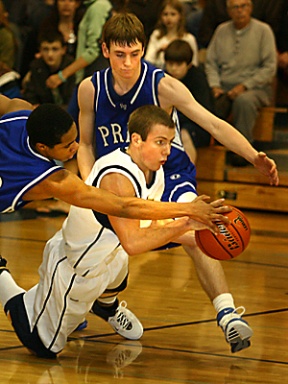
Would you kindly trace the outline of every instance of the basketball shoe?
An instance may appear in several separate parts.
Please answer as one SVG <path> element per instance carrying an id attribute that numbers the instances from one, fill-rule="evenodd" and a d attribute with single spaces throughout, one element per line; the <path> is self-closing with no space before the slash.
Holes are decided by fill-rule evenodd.
<path id="1" fill-rule="evenodd" d="M 250 339 L 254 333 L 246 321 L 241 318 L 245 311 L 245 307 L 239 307 L 235 309 L 231 308 L 226 308 L 219 312 L 217 316 L 217 323 L 222 329 L 224 333 L 227 342 L 230 344 L 232 353 L 238 352 L 250 346 Z M 237 310 L 241 310 L 240 314 L 237 313 Z"/>
<path id="2" fill-rule="evenodd" d="M 105 307 L 101 306 L 97 300 L 94 303 L 90 312 L 93 313 L 107 321 L 111 326 L 115 332 L 119 334 L 123 337 L 130 340 L 136 340 L 140 339 L 143 333 L 143 326 L 134 314 L 130 310 L 126 308 L 128 304 L 124 301 L 120 301 L 120 305 L 117 299 L 114 304 L 109 307 Z"/>
<path id="3" fill-rule="evenodd" d="M 88 322 L 89 321 L 85 320 L 83 322 L 78 325 L 78 326 L 74 331 L 74 332 L 77 331 L 81 331 L 87 328 L 88 324 Z"/>

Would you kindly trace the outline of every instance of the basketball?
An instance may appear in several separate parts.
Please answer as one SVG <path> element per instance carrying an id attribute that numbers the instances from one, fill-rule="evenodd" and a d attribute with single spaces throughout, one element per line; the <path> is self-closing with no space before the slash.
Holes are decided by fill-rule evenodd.
<path id="1" fill-rule="evenodd" d="M 198 246 L 204 254 L 214 259 L 221 260 L 230 260 L 240 255 L 245 249 L 249 243 L 251 231 L 249 223 L 243 212 L 231 205 L 232 211 L 224 215 L 229 218 L 231 223 L 227 225 L 222 222 L 215 222 L 221 232 L 217 235 L 215 235 L 209 230 L 203 230 L 195 231 L 195 238 Z"/>

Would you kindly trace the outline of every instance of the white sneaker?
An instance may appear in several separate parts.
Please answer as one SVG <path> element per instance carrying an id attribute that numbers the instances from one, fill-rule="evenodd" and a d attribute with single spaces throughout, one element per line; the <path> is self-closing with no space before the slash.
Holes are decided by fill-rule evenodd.
<path id="1" fill-rule="evenodd" d="M 250 346 L 250 339 L 253 335 L 253 331 L 245 320 L 243 320 L 241 316 L 245 313 L 245 307 L 239 307 L 235 309 L 231 308 L 226 308 L 219 312 L 217 316 L 217 320 L 218 324 L 222 329 L 224 333 L 226 340 L 231 346 L 231 351 L 234 353 L 246 348 Z M 237 313 L 237 310 L 241 310 L 240 314 Z"/>
<path id="2" fill-rule="evenodd" d="M 125 338 L 131 340 L 136 340 L 140 339 L 143 334 L 143 326 L 137 318 L 127 307 L 126 301 L 122 301 L 119 305 L 118 303 L 118 298 L 114 305 L 114 309 L 104 307 L 100 305 L 96 299 L 90 311 L 91 313 L 95 314 L 103 319 L 109 323 L 115 332 L 116 332 Z M 115 312 L 115 308 L 118 304 L 116 311 Z M 111 317 L 111 313 L 113 314 Z"/>
<path id="3" fill-rule="evenodd" d="M 115 331 L 123 337 L 130 340 L 136 340 L 140 339 L 143 334 L 143 327 L 141 323 L 138 319 L 130 310 L 126 308 L 127 306 L 126 301 L 121 301 L 116 311 L 115 315 L 108 318 L 108 322 Z"/>

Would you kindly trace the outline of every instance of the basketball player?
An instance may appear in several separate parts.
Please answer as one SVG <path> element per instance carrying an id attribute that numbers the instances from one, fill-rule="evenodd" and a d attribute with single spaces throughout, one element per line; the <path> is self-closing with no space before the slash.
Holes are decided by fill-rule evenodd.
<path id="1" fill-rule="evenodd" d="M 220 200 L 207 204 L 207 197 L 201 197 L 193 204 L 180 205 L 176 204 L 165 204 L 133 198 L 121 198 L 108 192 L 86 185 L 75 175 L 55 163 L 53 159 L 64 161 L 73 157 L 78 148 L 76 140 L 77 133 L 76 126 L 69 114 L 59 107 L 52 104 L 44 104 L 38 107 L 31 113 L 32 105 L 23 100 L 13 99 L 0 95 L 0 141 L 1 145 L 0 158 L 0 213 L 8 213 L 21 208 L 30 201 L 46 199 L 56 197 L 70 204 L 93 209 L 103 213 L 132 218 L 155 219 L 184 216 L 188 215 L 204 224 L 213 231 L 217 231 L 214 221 L 218 219 L 226 221 L 225 217 L 219 213 L 226 212 Z"/>
<path id="2" fill-rule="evenodd" d="M 40 279 L 39 284 L 26 292 L 16 284 L 6 267 L 6 260 L 0 257 L 0 300 L 7 315 L 10 319 L 20 341 L 30 350 L 40 357 L 53 358 L 64 348 L 70 333 L 83 321 L 90 310 L 110 323 L 115 331 L 126 338 L 136 340 L 142 336 L 143 328 L 140 322 L 133 313 L 126 308 L 126 303 L 118 303 L 117 294 L 126 288 L 128 271 L 128 254 L 133 255 L 151 250 L 171 241 L 176 241 L 192 229 L 201 229 L 205 226 L 187 217 L 160 223 L 154 222 L 148 227 L 140 227 L 140 221 L 103 215 L 93 210 L 72 206 L 62 228 L 47 243 L 44 250 L 42 264 L 39 269 Z M 87 180 L 88 185 L 105 189 L 119 196 L 135 196 L 145 199 L 160 200 L 164 189 L 164 174 L 162 166 L 167 160 L 175 133 L 175 125 L 169 115 L 160 107 L 148 105 L 140 108 L 133 113 L 129 121 L 130 145 L 125 149 L 118 149 L 98 160 L 95 164 Z"/>
<path id="3" fill-rule="evenodd" d="M 85 79 L 80 85 L 78 96 L 80 111 L 79 121 L 80 125 L 80 144 L 78 156 L 78 163 L 82 178 L 86 178 L 90 171 L 95 160 L 95 152 L 99 158 L 117 148 L 125 146 L 129 140 L 127 133 L 127 123 L 130 113 L 141 105 L 152 104 L 160 106 L 177 120 L 176 108 L 207 131 L 227 148 L 242 156 L 256 167 L 259 171 L 267 176 L 271 184 L 278 184 L 278 174 L 275 163 L 262 152 L 257 152 L 239 132 L 226 122 L 219 119 L 198 104 L 185 86 L 179 81 L 167 75 L 161 70 L 155 68 L 142 60 L 145 44 L 145 36 L 142 24 L 134 14 L 117 14 L 108 20 L 104 26 L 102 37 L 102 48 L 104 56 L 110 61 L 110 68 L 96 73 L 90 78 Z M 193 258 L 200 281 L 216 310 L 218 323 L 224 332 L 227 341 L 231 346 L 232 352 L 236 352 L 249 346 L 252 330 L 236 311 L 233 298 L 229 291 L 221 264 L 217 261 L 207 258 L 194 242 L 194 246 L 184 246 L 187 253 Z M 180 137 L 180 130 L 177 126 L 170 156 L 164 167 L 165 177 L 165 190 L 161 200 L 183 202 L 192 201 L 196 196 L 195 166 L 190 161 L 183 148 Z"/>

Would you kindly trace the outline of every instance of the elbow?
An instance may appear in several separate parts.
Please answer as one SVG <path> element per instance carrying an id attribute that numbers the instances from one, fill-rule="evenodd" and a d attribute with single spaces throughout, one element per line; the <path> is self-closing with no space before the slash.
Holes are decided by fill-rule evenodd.
<path id="1" fill-rule="evenodd" d="M 136 246 L 136 243 L 135 245 L 131 244 L 125 244 L 121 243 L 122 246 L 126 253 L 130 256 L 134 256 L 142 252 L 141 251 L 141 249 L 139 252 L 139 247 Z"/>

